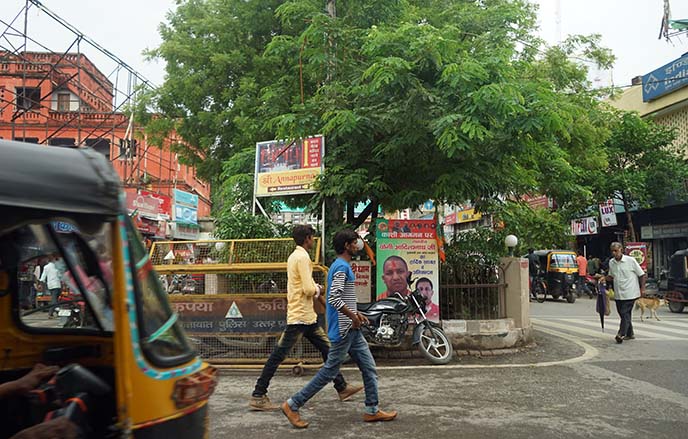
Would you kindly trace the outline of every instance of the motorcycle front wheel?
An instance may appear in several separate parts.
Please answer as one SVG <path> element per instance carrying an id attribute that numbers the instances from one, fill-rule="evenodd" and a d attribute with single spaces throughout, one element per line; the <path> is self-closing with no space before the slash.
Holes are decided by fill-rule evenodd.
<path id="1" fill-rule="evenodd" d="M 425 324 L 420 336 L 418 346 L 421 353 L 425 358 L 433 364 L 447 364 L 452 360 L 453 352 L 453 348 L 451 343 L 445 334 L 441 329 Z"/>

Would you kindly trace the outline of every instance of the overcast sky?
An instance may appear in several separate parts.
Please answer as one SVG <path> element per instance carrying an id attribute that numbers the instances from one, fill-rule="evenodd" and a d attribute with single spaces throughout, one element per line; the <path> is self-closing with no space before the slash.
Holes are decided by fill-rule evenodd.
<path id="1" fill-rule="evenodd" d="M 679 57 L 688 51 L 688 37 L 684 36 L 672 43 L 658 38 L 663 6 L 663 0 L 536 0 L 540 5 L 541 36 L 550 43 L 557 43 L 559 29 L 562 35 L 602 33 L 602 43 L 613 50 L 618 59 L 613 72 L 595 72 L 592 76 L 597 85 L 609 85 L 612 75 L 615 85 L 628 85 L 633 76 L 645 74 Z M 42 0 L 43 4 L 80 31 L 117 56 L 156 85 L 164 81 L 164 65 L 160 62 L 147 62 L 141 54 L 144 49 L 156 47 L 160 42 L 158 26 L 175 6 L 174 0 Z M 28 16 L 28 34 L 40 43 L 57 52 L 64 52 L 74 40 L 74 35 L 32 7 Z M 80 49 L 108 76 L 116 64 L 83 43 Z M 1 0 L 0 20 L 9 23 L 25 4 L 25 0 Z M 671 0 L 672 18 L 688 18 L 688 0 Z M 10 44 L 17 44 L 17 38 L 10 37 L 10 41 L 0 39 L 0 46 L 6 48 Z M 557 3 L 560 11 L 561 25 L 556 25 Z M 23 29 L 23 16 L 14 23 L 19 29 Z M 34 44 L 28 47 L 34 51 L 40 48 Z"/>

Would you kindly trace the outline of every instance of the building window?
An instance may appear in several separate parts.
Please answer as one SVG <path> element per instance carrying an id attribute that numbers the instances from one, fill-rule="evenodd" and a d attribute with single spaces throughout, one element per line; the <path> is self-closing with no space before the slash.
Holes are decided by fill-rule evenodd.
<path id="1" fill-rule="evenodd" d="M 48 144 L 52 146 L 69 147 L 75 148 L 76 146 L 75 139 L 73 138 L 52 138 L 48 140 Z"/>
<path id="2" fill-rule="evenodd" d="M 85 140 L 86 146 L 93 148 L 97 152 L 104 155 L 110 161 L 110 140 L 106 139 L 98 138 L 89 138 Z"/>
<path id="3" fill-rule="evenodd" d="M 57 96 L 57 111 L 60 112 L 66 112 L 70 111 L 70 94 L 68 93 L 58 93 Z"/>
<path id="4" fill-rule="evenodd" d="M 138 143 L 136 139 L 131 140 L 127 139 L 119 139 L 119 152 L 118 159 L 122 160 L 135 158 L 137 155 L 137 149 Z"/>
<path id="5" fill-rule="evenodd" d="M 16 87 L 16 110 L 28 110 L 38 108 L 40 104 L 41 97 L 40 92 L 40 88 L 30 87 Z"/>
<path id="6" fill-rule="evenodd" d="M 17 141 L 21 142 L 37 144 L 39 143 L 39 139 L 34 137 L 15 137 L 14 140 Z"/>

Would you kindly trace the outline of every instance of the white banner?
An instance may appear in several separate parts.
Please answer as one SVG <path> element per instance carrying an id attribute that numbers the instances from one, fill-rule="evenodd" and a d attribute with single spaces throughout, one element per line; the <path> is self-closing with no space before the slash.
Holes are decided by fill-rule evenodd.
<path id="1" fill-rule="evenodd" d="M 584 217 L 586 218 L 576 219 L 571 221 L 571 234 L 576 236 L 581 235 L 592 235 L 597 234 L 597 221 L 595 217 Z"/>
<path id="2" fill-rule="evenodd" d="M 617 221 L 614 203 L 613 199 L 608 199 L 605 203 L 599 204 L 599 208 L 601 219 L 601 227 L 617 226 Z"/>

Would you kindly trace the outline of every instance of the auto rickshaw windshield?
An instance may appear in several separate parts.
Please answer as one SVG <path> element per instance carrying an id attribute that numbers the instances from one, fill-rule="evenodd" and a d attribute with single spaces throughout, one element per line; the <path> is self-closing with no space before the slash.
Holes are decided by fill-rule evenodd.
<path id="1" fill-rule="evenodd" d="M 574 254 L 564 253 L 552 253 L 550 261 L 550 268 L 573 268 L 577 266 Z"/>

